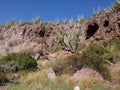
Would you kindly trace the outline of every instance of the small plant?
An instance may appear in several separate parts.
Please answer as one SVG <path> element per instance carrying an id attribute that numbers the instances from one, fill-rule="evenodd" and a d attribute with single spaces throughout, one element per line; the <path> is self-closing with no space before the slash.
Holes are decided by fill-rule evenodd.
<path id="1" fill-rule="evenodd" d="M 1 34 L 0 36 L 0 40 L 3 40 L 4 38 Z"/>
<path id="2" fill-rule="evenodd" d="M 14 43 L 13 42 L 9 42 L 9 46 L 12 47 L 14 46 Z"/>
<path id="3" fill-rule="evenodd" d="M 41 48 L 38 52 L 41 57 L 43 54 L 43 50 Z"/>
<path id="4" fill-rule="evenodd" d="M 6 30 L 8 30 L 11 26 L 11 24 L 10 23 L 6 23 L 3 25 Z"/>
<path id="5" fill-rule="evenodd" d="M 0 86 L 3 85 L 5 85 L 6 79 L 5 72 L 4 71 L 0 71 Z"/>
<path id="6" fill-rule="evenodd" d="M 41 20 L 40 17 L 35 17 L 32 21 L 33 24 L 41 24 Z"/>
<path id="7" fill-rule="evenodd" d="M 46 38 L 42 38 L 38 37 L 37 39 L 36 37 L 36 41 L 38 44 L 42 43 L 46 43 Z"/>

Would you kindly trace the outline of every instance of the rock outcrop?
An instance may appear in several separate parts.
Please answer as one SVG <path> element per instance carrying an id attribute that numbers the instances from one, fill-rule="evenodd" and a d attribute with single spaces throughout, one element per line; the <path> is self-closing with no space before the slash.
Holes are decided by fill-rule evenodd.
<path id="1" fill-rule="evenodd" d="M 89 19 L 85 24 L 85 33 L 84 31 L 85 37 L 84 36 L 85 40 L 89 39 L 89 38 L 93 37 L 93 39 L 99 40 L 108 39 L 114 37 L 120 37 L 120 12 L 118 13 L 106 14 L 102 14 Z"/>
<path id="2" fill-rule="evenodd" d="M 103 80 L 102 75 L 100 74 L 96 71 L 92 69 L 86 68 L 82 68 L 82 69 L 77 71 L 73 76 L 73 77 L 76 82 L 82 80 L 84 78 L 92 77 L 97 78 L 101 80 Z"/>

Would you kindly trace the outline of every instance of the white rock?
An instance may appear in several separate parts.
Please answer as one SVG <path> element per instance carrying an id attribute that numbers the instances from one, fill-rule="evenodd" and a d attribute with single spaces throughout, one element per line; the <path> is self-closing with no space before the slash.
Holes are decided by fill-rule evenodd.
<path id="1" fill-rule="evenodd" d="M 50 80 L 55 78 L 56 76 L 55 72 L 50 68 L 49 70 L 48 68 L 48 77 Z"/>
<path id="2" fill-rule="evenodd" d="M 37 52 L 37 54 L 35 54 L 34 59 L 37 60 L 38 60 L 40 56 Z"/>
<path id="3" fill-rule="evenodd" d="M 75 86 L 74 89 L 75 90 L 80 90 L 80 87 L 79 86 Z"/>

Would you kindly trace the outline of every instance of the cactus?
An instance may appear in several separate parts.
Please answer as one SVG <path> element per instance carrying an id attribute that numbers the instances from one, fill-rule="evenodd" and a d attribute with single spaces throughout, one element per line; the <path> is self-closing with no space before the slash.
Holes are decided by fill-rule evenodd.
<path id="1" fill-rule="evenodd" d="M 77 29 L 73 30 L 64 32 L 64 38 L 63 36 L 64 40 L 63 42 L 65 45 L 66 46 L 72 51 L 70 52 L 75 52 L 76 51 L 79 39 L 79 29 Z"/>
<path id="2" fill-rule="evenodd" d="M 80 29 L 78 25 L 76 29 L 75 27 L 70 30 L 66 30 L 63 28 L 60 29 L 59 32 L 56 33 L 57 35 L 56 34 L 57 38 L 57 42 L 61 44 L 63 46 L 69 48 L 69 49 L 71 52 L 75 52 L 77 48 L 79 40 Z"/>

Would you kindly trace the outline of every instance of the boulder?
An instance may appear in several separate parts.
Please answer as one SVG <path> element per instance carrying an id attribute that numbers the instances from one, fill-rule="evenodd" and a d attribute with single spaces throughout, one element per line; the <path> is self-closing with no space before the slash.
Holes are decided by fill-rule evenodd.
<path id="1" fill-rule="evenodd" d="M 52 68 L 49 68 L 47 72 L 47 75 L 49 79 L 53 79 L 57 76 L 56 75 Z"/>
<path id="2" fill-rule="evenodd" d="M 73 76 L 73 77 L 76 82 L 79 81 L 84 78 L 92 77 L 97 78 L 101 80 L 103 80 L 102 75 L 100 74 L 96 71 L 92 69 L 86 68 L 82 68 L 82 69 L 77 71 Z"/>

